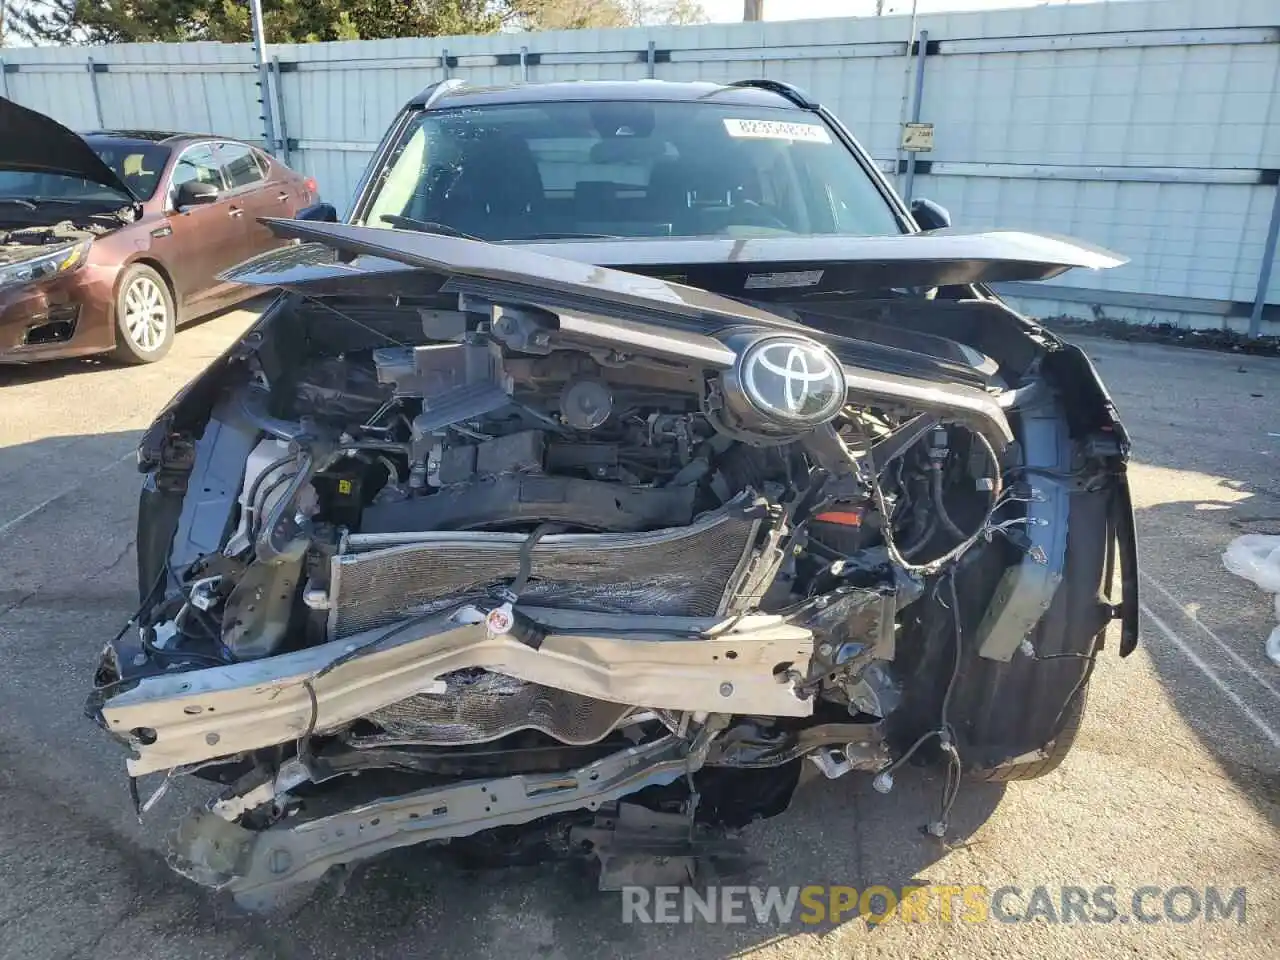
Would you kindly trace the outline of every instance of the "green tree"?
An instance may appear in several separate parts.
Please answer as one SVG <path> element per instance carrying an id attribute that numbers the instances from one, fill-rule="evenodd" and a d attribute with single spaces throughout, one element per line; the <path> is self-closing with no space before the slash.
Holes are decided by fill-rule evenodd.
<path id="1" fill-rule="evenodd" d="M 264 22 L 268 43 L 483 34 L 505 28 L 529 30 L 600 28 L 653 24 L 684 24 L 706 22 L 706 15 L 699 0 L 263 0 Z M 3 28 L 29 42 L 65 44 L 212 40 L 242 43 L 253 38 L 248 0 L 21 0 L 0 0 L 9 13 Z"/>
<path id="2" fill-rule="evenodd" d="M 527 30 L 555 30 L 622 27 L 632 25 L 628 5 L 621 0 L 510 0 L 504 20 L 508 25 Z"/>
<path id="3" fill-rule="evenodd" d="M 196 40 L 249 41 L 252 35 L 249 5 L 245 0 L 29 0 L 9 13 L 14 32 L 32 42 L 59 43 L 176 42 Z M 264 24 L 269 43 L 488 33 L 501 28 L 503 8 L 486 0 L 263 0 Z"/>

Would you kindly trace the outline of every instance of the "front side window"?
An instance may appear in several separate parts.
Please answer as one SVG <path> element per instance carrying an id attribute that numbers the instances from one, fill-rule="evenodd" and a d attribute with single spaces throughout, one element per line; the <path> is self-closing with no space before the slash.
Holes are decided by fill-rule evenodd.
<path id="1" fill-rule="evenodd" d="M 571 237 L 890 235 L 904 232 L 889 204 L 857 160 L 817 116 L 796 110 L 691 102 L 560 102 L 502 105 L 425 112 L 416 117 L 381 178 L 360 222 L 374 227 L 440 225 L 487 240 Z"/>
<path id="2" fill-rule="evenodd" d="M 177 190 L 184 183 L 191 181 L 212 184 L 220 190 L 225 188 L 218 167 L 218 161 L 210 144 L 201 144 L 186 149 L 180 156 L 174 166 L 169 193 L 169 203 L 171 207 L 175 205 Z"/>
<path id="3" fill-rule="evenodd" d="M 241 144 L 229 143 L 219 143 L 218 150 L 221 171 L 229 189 L 236 189 L 250 186 L 263 180 L 265 175 L 251 148 Z"/>

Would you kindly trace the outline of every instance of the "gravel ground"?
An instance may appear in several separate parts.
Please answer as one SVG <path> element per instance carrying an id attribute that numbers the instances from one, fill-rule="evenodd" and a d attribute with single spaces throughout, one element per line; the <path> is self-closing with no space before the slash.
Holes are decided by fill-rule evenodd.
<path id="1" fill-rule="evenodd" d="M 858 779 L 806 783 L 789 813 L 748 830 L 758 884 L 939 884 L 1036 887 L 1115 885 L 1123 914 L 1131 890 L 1142 885 L 1247 888 L 1247 921 L 1135 924 L 872 922 L 857 916 L 816 928 L 793 924 L 624 925 L 618 895 L 596 894 L 587 875 L 567 864 L 470 873 L 431 853 L 409 849 L 362 867 L 289 915 L 253 917 L 171 875 L 156 852 L 166 817 L 180 813 L 182 796 L 161 801 L 162 813 L 140 828 L 129 814 L 121 756 L 80 714 L 89 673 L 99 646 L 129 614 L 135 594 L 132 541 L 137 479 L 130 459 L 137 434 L 178 387 L 219 353 L 252 317 L 241 310 L 181 332 L 170 358 L 155 367 L 122 369 L 85 361 L 0 372 L 0 730 L 0 958 L 55 958 L 459 957 L 737 957 L 803 958 L 940 954 L 952 957 L 1274 957 L 1279 938 L 1280 676 L 1261 651 L 1274 620 L 1269 599 L 1223 570 L 1219 554 L 1239 532 L 1280 532 L 1280 360 L 1096 340 L 1084 341 L 1116 398 L 1136 443 L 1133 475 L 1143 558 L 1144 644 L 1126 662 L 1108 651 L 1097 671 L 1086 725 L 1067 764 L 1043 780 L 1007 787 L 969 786 L 960 794 L 951 842 L 945 845 L 920 834 L 941 789 L 937 779 L 909 772 L 886 798 Z"/>

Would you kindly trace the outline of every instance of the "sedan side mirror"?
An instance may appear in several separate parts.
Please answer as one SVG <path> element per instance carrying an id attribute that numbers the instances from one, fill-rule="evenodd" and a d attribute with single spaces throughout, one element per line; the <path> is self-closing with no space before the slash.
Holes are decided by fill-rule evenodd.
<path id="1" fill-rule="evenodd" d="M 295 215 L 295 219 L 308 221 L 336 223 L 338 218 L 334 204 L 320 202 L 300 209 Z"/>
<path id="2" fill-rule="evenodd" d="M 219 189 L 213 184 L 193 180 L 189 180 L 179 185 L 175 202 L 178 211 L 189 207 L 211 204 L 217 201 L 219 196 Z"/>
<path id="3" fill-rule="evenodd" d="M 920 229 L 925 231 L 946 228 L 951 226 L 951 216 L 948 210 L 939 204 L 926 198 L 916 198 L 911 201 L 910 206 L 911 215 Z"/>

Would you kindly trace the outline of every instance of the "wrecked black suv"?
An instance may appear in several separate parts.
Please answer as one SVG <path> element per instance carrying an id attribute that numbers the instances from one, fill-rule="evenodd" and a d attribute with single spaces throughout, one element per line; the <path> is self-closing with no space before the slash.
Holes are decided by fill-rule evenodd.
<path id="1" fill-rule="evenodd" d="M 445 82 L 406 106 L 376 153 L 345 222 L 269 221 L 277 236 L 303 241 L 240 265 L 227 278 L 282 291 L 257 324 L 164 410 L 140 444 L 139 612 L 103 653 L 88 710 L 127 747 L 135 799 L 145 774 L 194 774 L 224 788 L 176 829 L 170 862 L 185 875 L 258 906 L 344 865 L 408 844 L 449 841 L 502 857 L 525 848 L 598 858 L 603 886 L 688 876 L 726 851 L 726 831 L 785 810 L 805 763 L 832 778 L 857 771 L 885 792 L 906 762 L 940 763 L 949 771 L 938 835 L 963 776 L 1007 780 L 1038 776 L 1060 763 L 1080 726 L 1089 680 L 1109 622 L 1118 618 L 1121 655 L 1137 643 L 1136 559 L 1124 429 L 1085 355 L 1002 303 L 983 284 L 1119 264 L 1108 252 L 1025 232 L 951 232 L 936 204 L 905 207 L 842 125 L 800 92 L 772 81 L 736 84 L 582 83 L 476 89 Z"/>

